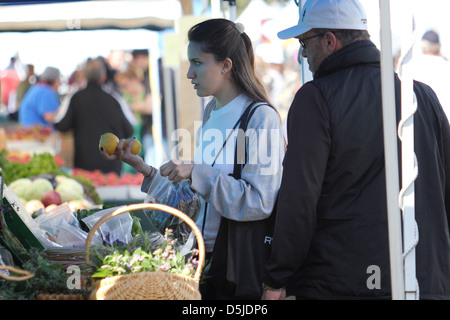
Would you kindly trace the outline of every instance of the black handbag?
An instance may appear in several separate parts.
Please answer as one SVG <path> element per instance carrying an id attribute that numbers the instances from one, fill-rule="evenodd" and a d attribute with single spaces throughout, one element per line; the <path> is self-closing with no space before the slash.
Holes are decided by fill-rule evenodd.
<path id="1" fill-rule="evenodd" d="M 262 277 L 265 269 L 265 265 L 270 255 L 271 245 L 275 221 L 277 204 L 275 204 L 273 211 L 269 218 L 263 220 L 247 222 L 235 221 L 222 217 L 218 233 L 212 254 L 211 267 L 208 273 L 213 282 L 211 286 L 217 285 L 215 299 L 249 299 L 256 300 L 261 298 L 262 294 Z M 236 144 L 235 159 L 233 177 L 237 179 L 241 178 L 242 169 L 247 160 L 245 137 L 245 133 L 249 120 L 258 106 L 249 105 L 245 111 L 241 120 Z"/>

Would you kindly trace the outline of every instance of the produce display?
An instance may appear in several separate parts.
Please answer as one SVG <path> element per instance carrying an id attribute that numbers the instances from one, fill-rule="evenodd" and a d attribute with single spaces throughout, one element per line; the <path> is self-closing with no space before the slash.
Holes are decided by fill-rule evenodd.
<path id="1" fill-rule="evenodd" d="M 29 158 L 28 162 L 16 162 L 8 156 L 7 151 L 0 151 L 0 165 L 5 183 L 9 189 L 13 190 L 25 205 L 26 210 L 31 214 L 42 208 L 49 210 L 62 203 L 67 202 L 73 210 L 92 207 L 97 204 L 101 204 L 102 202 L 95 189 L 95 187 L 89 179 L 79 176 L 70 175 L 64 171 L 57 165 L 53 156 L 49 153 L 35 154 Z"/>
<path id="2" fill-rule="evenodd" d="M 20 178 L 28 178 L 42 174 L 47 174 L 56 175 L 65 174 L 61 168 L 57 164 L 54 157 L 50 153 L 35 154 L 30 157 L 27 162 L 23 161 L 17 162 L 10 158 L 7 151 L 0 151 L 0 166 L 2 169 L 2 174 L 4 178 L 7 185 L 12 182 Z"/>
<path id="3" fill-rule="evenodd" d="M 67 201 L 72 210 L 94 207 L 95 203 L 85 195 L 84 188 L 82 184 L 73 178 L 68 177 L 61 175 L 54 176 L 38 177 L 34 179 L 28 178 L 20 178 L 7 185 L 8 188 L 13 190 L 25 205 L 25 207 L 30 214 L 42 208 L 49 210 Z"/>
<path id="4" fill-rule="evenodd" d="M 99 170 L 92 171 L 65 167 L 62 157 L 46 152 L 32 154 L 21 149 L 12 151 L 0 150 L 0 173 L 6 186 L 4 197 L 0 205 L 0 265 L 3 265 L 1 252 L 12 253 L 15 259 L 5 263 L 32 272 L 35 276 L 23 283 L 0 280 L 0 300 L 9 299 L 38 299 L 41 294 L 80 295 L 84 300 L 92 289 L 88 286 L 76 291 L 67 287 L 68 275 L 65 271 L 66 263 L 81 265 L 78 260 L 72 260 L 85 245 L 88 232 L 105 211 L 112 209 L 104 206 L 96 188 L 105 194 L 105 199 L 117 190 L 138 190 L 143 180 L 142 174 L 127 174 L 103 173 Z M 150 230 L 143 230 L 138 217 L 126 212 L 119 220 L 117 216 L 102 225 L 92 239 L 90 257 L 95 263 L 87 270 L 83 260 L 83 276 L 99 279 L 116 275 L 149 271 L 173 273 L 191 277 L 198 263 L 197 259 L 198 251 L 179 253 L 182 243 L 178 243 L 178 239 L 174 239 L 172 230 L 159 229 L 153 226 L 146 225 Z M 8 139 L 19 140 L 31 139 L 44 141 L 51 133 L 41 128 L 17 129 L 8 133 Z M 98 144 L 109 152 L 115 152 L 119 140 L 109 134 Z M 130 151 L 138 155 L 142 149 L 141 143 L 133 139 L 126 139 L 123 145 L 124 150 L 129 142 L 134 143 Z M 104 186 L 134 186 L 123 188 L 100 188 Z M 29 232 L 27 238 L 16 236 L 24 234 L 23 230 Z M 59 260 L 62 254 L 65 260 Z M 129 196 L 135 195 L 130 191 Z"/>
<path id="5" fill-rule="evenodd" d="M 85 178 L 90 180 L 95 186 L 108 186 L 131 185 L 141 185 L 143 180 L 143 175 L 138 173 L 134 174 L 128 173 L 123 174 L 120 176 L 113 172 L 107 173 L 103 173 L 99 170 L 88 171 L 88 170 L 74 168 L 71 173 L 75 176 L 81 176 Z"/>
<path id="6" fill-rule="evenodd" d="M 6 157 L 8 161 L 16 163 L 28 163 L 32 157 L 29 152 L 25 151 L 21 151 L 13 150 L 8 152 L 6 156 Z M 61 157 L 60 155 L 55 155 L 54 154 L 53 159 L 56 165 L 59 167 L 65 166 L 65 162 L 64 161 Z"/>
<path id="7" fill-rule="evenodd" d="M 20 126 L 7 128 L 5 129 L 6 135 L 7 140 L 32 140 L 45 141 L 52 133 L 52 129 L 49 127 L 44 127 L 40 125 L 37 125 L 29 127 L 24 127 Z"/>

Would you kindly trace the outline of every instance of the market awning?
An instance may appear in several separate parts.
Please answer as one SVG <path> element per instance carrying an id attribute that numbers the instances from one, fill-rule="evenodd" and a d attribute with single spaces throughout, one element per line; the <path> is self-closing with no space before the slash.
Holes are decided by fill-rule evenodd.
<path id="1" fill-rule="evenodd" d="M 84 1 L 22 4 L 14 5 L 0 5 L 0 32 L 58 31 L 77 30 L 122 29 L 132 29 L 141 28 L 156 31 L 173 28 L 175 19 L 179 18 L 182 10 L 178 0 L 157 0 L 119 1 Z"/>

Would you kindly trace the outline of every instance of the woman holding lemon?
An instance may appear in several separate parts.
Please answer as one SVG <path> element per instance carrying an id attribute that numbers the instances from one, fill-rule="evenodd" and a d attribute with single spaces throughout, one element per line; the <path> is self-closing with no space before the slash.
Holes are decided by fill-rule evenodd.
<path id="1" fill-rule="evenodd" d="M 193 26 L 188 33 L 188 57 L 190 64 L 187 77 L 200 97 L 212 97 L 205 109 L 200 135 L 200 142 L 196 150 L 193 161 L 188 162 L 176 160 L 168 161 L 158 170 L 148 165 L 139 157 L 131 153 L 132 144 L 122 150 L 124 139 L 120 140 L 115 154 L 110 155 L 103 149 L 103 156 L 107 159 L 119 159 L 129 164 L 146 177 L 141 189 L 148 190 L 154 176 L 158 174 L 174 182 L 185 180 L 189 181 L 191 189 L 201 196 L 202 209 L 196 222 L 203 234 L 205 242 L 207 259 L 213 256 L 224 255 L 215 246 L 220 227 L 225 223 L 223 219 L 247 223 L 267 219 L 273 211 L 281 181 L 282 162 L 284 155 L 285 145 L 280 118 L 277 111 L 271 106 L 265 89 L 256 75 L 254 67 L 254 57 L 252 44 L 242 25 L 225 19 L 210 19 Z M 209 273 L 208 281 L 201 288 L 203 299 L 260 299 L 262 291 L 261 283 L 248 285 L 246 276 L 242 274 L 221 278 Z M 248 121 L 248 129 L 245 135 L 245 152 L 246 156 L 239 178 L 234 176 L 237 135 L 241 118 L 247 109 L 253 112 Z M 252 269 L 258 262 L 252 261 L 248 271 L 253 274 L 257 271 Z M 237 265 L 247 264 L 238 258 Z M 218 259 L 212 259 L 212 268 Z M 242 246 L 251 245 L 243 242 Z"/>

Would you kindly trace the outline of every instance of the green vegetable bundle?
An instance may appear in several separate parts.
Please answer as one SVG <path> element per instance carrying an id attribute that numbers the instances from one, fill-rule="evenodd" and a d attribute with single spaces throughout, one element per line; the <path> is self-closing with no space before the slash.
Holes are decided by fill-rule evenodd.
<path id="1" fill-rule="evenodd" d="M 0 166 L 3 170 L 2 169 L 2 174 L 7 185 L 12 182 L 20 178 L 24 178 L 36 176 L 43 174 L 59 175 L 63 175 L 64 173 L 56 164 L 53 157 L 50 153 L 34 154 L 27 163 L 22 163 L 12 162 L 8 161 L 6 151 L 0 151 Z"/>
<path id="2" fill-rule="evenodd" d="M 35 250 L 30 250 L 29 255 L 30 259 L 23 264 L 23 269 L 28 271 L 34 274 L 34 277 L 28 280 L 19 282 L 11 281 L 6 281 L 0 280 L 0 300 L 31 300 L 36 299 L 36 296 L 41 293 L 52 294 L 80 294 L 87 295 L 89 292 L 84 289 L 68 289 L 67 282 L 70 275 L 65 272 L 62 265 L 51 262 L 46 259 Z"/>
<path id="3" fill-rule="evenodd" d="M 95 204 L 102 204 L 103 200 L 99 196 L 93 184 L 90 180 L 78 175 L 76 176 L 70 176 L 61 169 L 58 166 L 54 160 L 54 158 L 50 153 L 34 154 L 27 163 L 21 163 L 8 161 L 7 156 L 7 152 L 4 150 L 0 152 L 0 169 L 1 167 L 0 175 L 3 175 L 6 186 L 7 185 L 21 178 L 30 178 L 40 176 L 50 177 L 63 176 L 70 177 L 76 180 L 82 184 L 85 193 Z"/>

